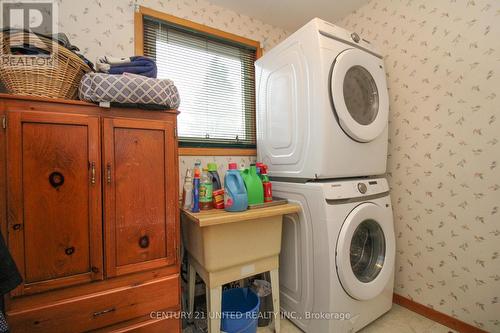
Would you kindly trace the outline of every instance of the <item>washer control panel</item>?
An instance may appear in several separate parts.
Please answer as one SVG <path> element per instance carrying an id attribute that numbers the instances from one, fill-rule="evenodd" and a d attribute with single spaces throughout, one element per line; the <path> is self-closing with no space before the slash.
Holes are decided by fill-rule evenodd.
<path id="1" fill-rule="evenodd" d="M 326 200 L 336 200 L 349 199 L 369 196 L 387 192 L 389 191 L 389 186 L 387 180 L 384 178 L 376 178 L 372 179 L 344 180 L 340 181 L 326 182 L 322 184 L 324 191 Z"/>

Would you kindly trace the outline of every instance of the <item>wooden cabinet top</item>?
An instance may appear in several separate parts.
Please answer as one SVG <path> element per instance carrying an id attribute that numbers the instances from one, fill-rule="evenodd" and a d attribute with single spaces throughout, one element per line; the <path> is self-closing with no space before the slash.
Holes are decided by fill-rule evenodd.
<path id="1" fill-rule="evenodd" d="M 91 103 L 79 100 L 75 100 L 55 98 L 41 97 L 25 95 L 16 95 L 5 93 L 0 93 L 0 99 L 15 100 L 22 100 L 38 102 L 47 102 L 64 104 L 77 105 L 92 106 L 96 106 L 96 104 Z"/>
<path id="2" fill-rule="evenodd" d="M 192 222 L 197 223 L 200 227 L 204 227 L 221 224 L 238 222 L 269 217 L 300 212 L 300 206 L 293 204 L 285 204 L 283 205 L 273 206 L 265 208 L 252 209 L 241 212 L 227 212 L 224 210 L 218 209 L 214 209 L 198 212 L 200 213 L 193 213 L 187 210 L 182 210 L 182 213 Z"/>
<path id="3" fill-rule="evenodd" d="M 52 98 L 32 96 L 18 95 L 0 93 L 0 108 L 8 110 L 19 110 L 28 111 L 33 110 L 37 111 L 66 112 L 69 110 L 74 113 L 95 114 L 115 116 L 123 116 L 125 113 L 132 117 L 138 117 L 146 119 L 159 119 L 167 115 L 175 115 L 179 113 L 177 110 L 148 110 L 135 108 L 119 107 L 113 106 L 109 108 L 101 107 L 97 104 L 87 102 L 79 100 L 75 100 Z"/>

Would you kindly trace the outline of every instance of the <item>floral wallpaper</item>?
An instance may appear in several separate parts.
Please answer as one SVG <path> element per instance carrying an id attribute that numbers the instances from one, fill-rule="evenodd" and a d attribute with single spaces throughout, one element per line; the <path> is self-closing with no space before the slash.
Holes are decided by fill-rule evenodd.
<path id="1" fill-rule="evenodd" d="M 388 177 L 391 185 L 397 241 L 397 255 L 395 292 L 489 332 L 500 332 L 500 97 L 500 0 L 372 0 L 368 4 L 336 23 L 358 33 L 376 45 L 385 56 L 391 108 Z"/>
<path id="2" fill-rule="evenodd" d="M 105 55 L 121 57 L 134 55 L 134 5 L 140 5 L 232 33 L 255 40 L 260 41 L 265 50 L 270 48 L 286 37 L 289 33 L 283 29 L 271 26 L 260 21 L 213 4 L 205 0 L 88 0 L 84 1 L 66 0 L 56 0 L 59 6 L 59 31 L 67 34 L 73 44 L 77 45 L 92 62 L 99 56 Z"/>
<path id="3" fill-rule="evenodd" d="M 269 25 L 252 18 L 212 4 L 204 0 L 92 0 L 86 1 L 64 0 L 57 0 L 59 7 L 59 31 L 67 34 L 73 44 L 79 47 L 85 56 L 94 61 L 98 56 L 107 55 L 120 57 L 134 55 L 134 11 L 135 5 L 140 5 L 203 24 L 255 40 L 260 41 L 264 51 L 269 49 L 283 39 L 289 34 L 286 30 Z M 186 169 L 193 166 L 196 160 L 200 160 L 205 166 L 207 162 L 214 162 L 218 163 L 222 177 L 229 161 L 248 166 L 256 157 L 238 157 L 224 156 L 210 157 L 204 156 L 196 157 L 180 156 L 180 183 L 182 184 Z"/>

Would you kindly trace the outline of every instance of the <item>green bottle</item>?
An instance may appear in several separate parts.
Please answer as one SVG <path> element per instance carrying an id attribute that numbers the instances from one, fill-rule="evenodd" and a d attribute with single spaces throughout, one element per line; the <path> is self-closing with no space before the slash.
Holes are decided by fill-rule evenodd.
<path id="1" fill-rule="evenodd" d="M 248 198 L 248 204 L 258 204 L 264 202 L 264 194 L 262 182 L 257 172 L 255 164 L 251 164 L 249 169 L 246 169 L 241 173 L 247 190 Z"/>
<path id="2" fill-rule="evenodd" d="M 208 169 L 203 167 L 202 171 L 202 175 L 200 183 L 199 194 L 199 199 L 200 209 L 202 210 L 213 209 L 213 186 L 212 181 L 208 173 Z"/>

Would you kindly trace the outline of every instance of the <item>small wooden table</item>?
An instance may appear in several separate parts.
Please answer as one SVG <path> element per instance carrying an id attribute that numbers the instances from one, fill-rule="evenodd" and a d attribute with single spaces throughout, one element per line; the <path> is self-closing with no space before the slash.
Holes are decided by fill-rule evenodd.
<path id="1" fill-rule="evenodd" d="M 189 266 L 188 271 L 188 285 L 189 313 L 192 314 L 194 309 L 194 293 L 196 272 L 203 279 L 206 285 L 208 324 L 209 333 L 220 333 L 222 285 L 234 281 L 265 272 L 270 271 L 274 314 L 273 320 L 275 332 L 280 333 L 279 280 L 278 268 L 281 245 L 281 236 L 283 215 L 299 212 L 300 206 L 291 204 L 270 207 L 251 210 L 235 213 L 226 212 L 222 210 L 211 210 L 198 213 L 182 210 L 183 233 L 188 253 Z"/>

